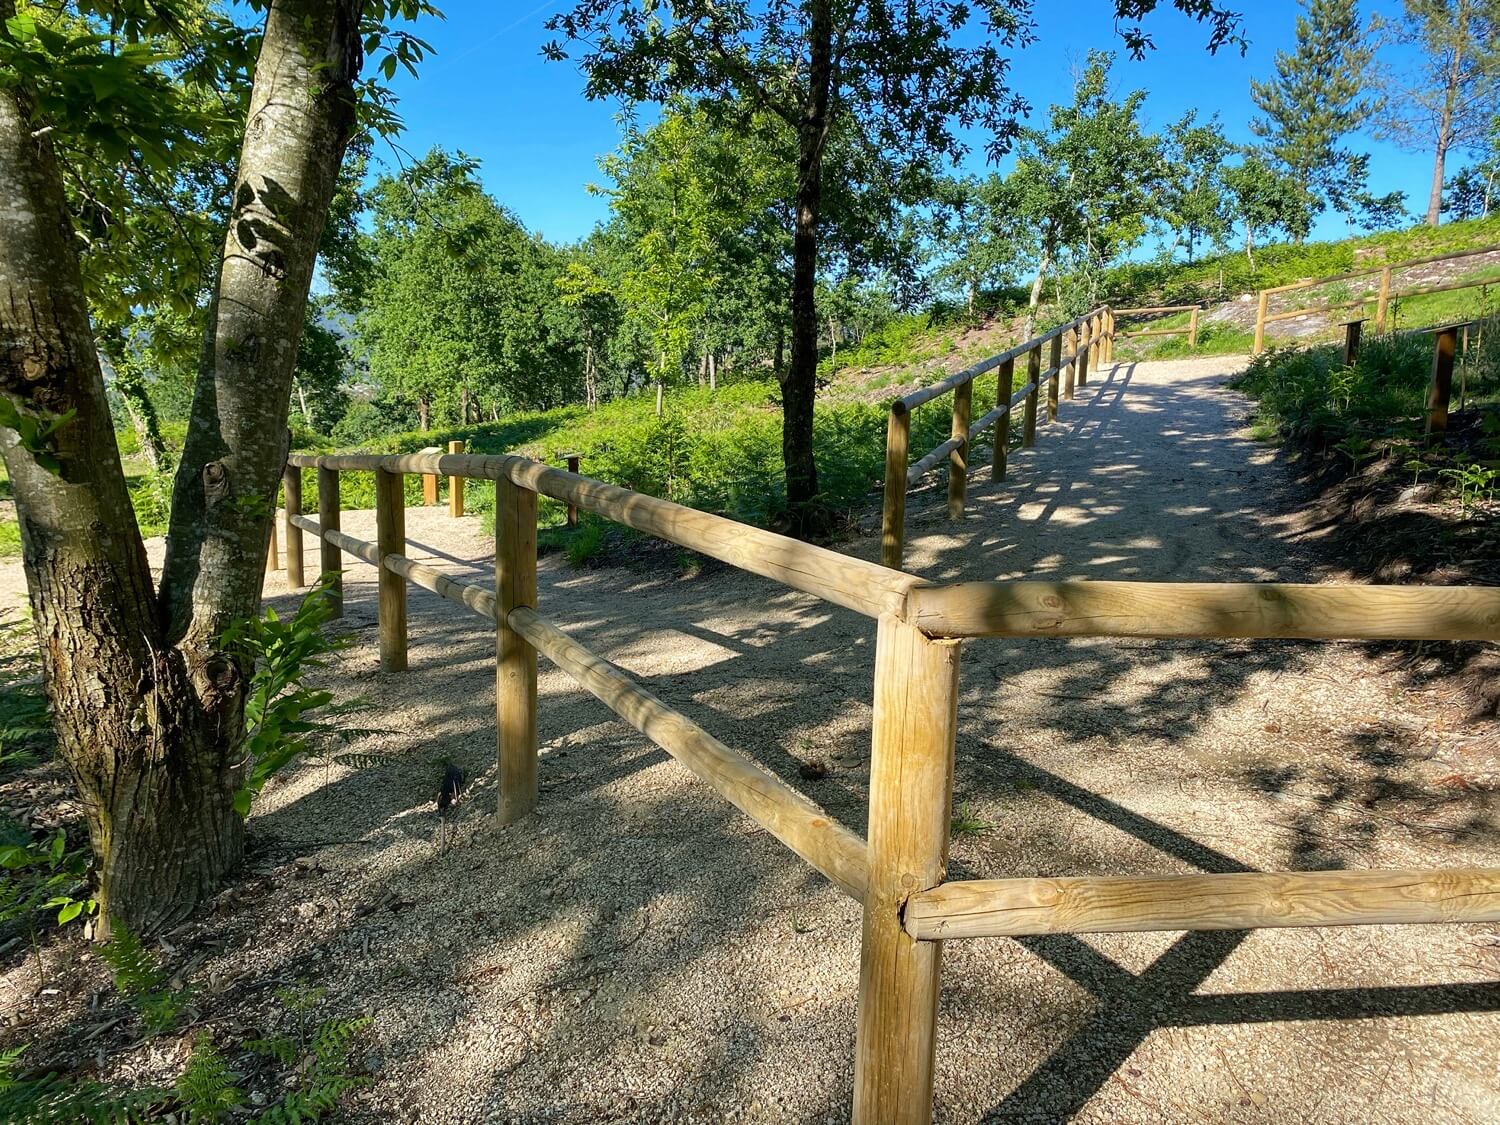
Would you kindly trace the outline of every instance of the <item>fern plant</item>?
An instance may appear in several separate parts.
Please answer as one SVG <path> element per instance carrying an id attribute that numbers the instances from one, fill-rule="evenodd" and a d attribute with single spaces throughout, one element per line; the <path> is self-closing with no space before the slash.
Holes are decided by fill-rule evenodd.
<path id="1" fill-rule="evenodd" d="M 140 1014 L 143 1027 L 149 1035 L 162 1034 L 175 1026 L 191 995 L 190 990 L 170 988 L 167 971 L 162 968 L 136 935 L 126 927 L 116 923 L 113 928 L 111 939 L 100 947 L 100 954 L 112 970 L 115 987 Z"/>
<path id="2" fill-rule="evenodd" d="M 235 797 L 235 807 L 241 816 L 247 816 L 252 802 L 272 776 L 298 758 L 316 749 L 316 739 L 348 738 L 369 732 L 345 729 L 335 720 L 365 705 L 362 698 L 335 704 L 332 692 L 307 687 L 303 681 L 308 673 L 326 666 L 326 656 L 349 646 L 350 638 L 330 636 L 325 627 L 333 617 L 338 603 L 327 577 L 314 586 L 291 619 L 284 621 L 268 606 L 263 616 L 229 626 L 223 638 L 225 646 L 255 664 L 245 710 L 247 773 L 245 783 Z"/>
<path id="3" fill-rule="evenodd" d="M 247 1097 L 237 1084 L 239 1076 L 232 1070 L 206 1033 L 197 1038 L 193 1052 L 174 1087 L 180 1104 L 179 1119 L 194 1125 L 212 1125 L 245 1103 Z"/>
<path id="4" fill-rule="evenodd" d="M 21 1057 L 28 1048 L 21 1046 L 0 1052 L 0 1121 L 22 1125 L 132 1125 L 160 1119 L 154 1110 L 167 1100 L 167 1092 L 153 1088 L 119 1091 L 91 1079 L 71 1080 L 54 1073 L 25 1077 L 18 1073 Z"/>

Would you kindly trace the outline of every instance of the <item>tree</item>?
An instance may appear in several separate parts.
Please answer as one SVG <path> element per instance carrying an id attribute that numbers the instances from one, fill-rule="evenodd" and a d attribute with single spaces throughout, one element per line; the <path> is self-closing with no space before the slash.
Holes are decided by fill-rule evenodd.
<path id="1" fill-rule="evenodd" d="M 1276 52 L 1274 78 L 1265 82 L 1251 80 L 1252 99 L 1264 115 L 1251 121 L 1251 131 L 1263 140 L 1270 159 L 1288 171 L 1307 196 L 1309 210 L 1314 214 L 1328 207 L 1347 214 L 1355 209 L 1354 197 L 1364 188 L 1364 165 L 1339 143 L 1344 137 L 1362 127 L 1374 112 L 1373 100 L 1362 96 L 1373 54 L 1360 23 L 1356 0 L 1300 0 L 1305 12 L 1297 17 L 1295 52 Z"/>
<path id="2" fill-rule="evenodd" d="M 575 341 L 559 333 L 555 312 L 561 299 L 554 281 L 562 270 L 562 256 L 530 233 L 481 189 L 473 159 L 434 149 L 399 176 L 382 176 L 371 189 L 371 231 L 362 237 L 361 258 L 368 263 L 361 308 L 354 319 L 354 340 L 377 383 L 415 405 L 422 430 L 428 429 L 439 411 L 463 426 L 482 414 L 483 409 L 542 408 L 566 401 L 577 388 L 580 366 Z"/>
<path id="3" fill-rule="evenodd" d="M 1111 53 L 1094 51 L 1075 81 L 1072 103 L 1051 106 L 1046 128 L 1023 130 L 1010 191 L 1032 234 L 1035 271 L 1030 291 L 1025 332 L 1028 338 L 1034 331 L 1044 283 L 1066 256 L 1072 260 L 1090 302 L 1096 297 L 1097 278 L 1104 267 L 1145 235 L 1147 220 L 1155 213 L 1162 174 L 1161 151 L 1157 138 L 1145 133 L 1140 117 L 1145 91 L 1134 91 L 1116 101 L 1110 89 Z"/>
<path id="4" fill-rule="evenodd" d="M 1245 150 L 1241 164 L 1225 169 L 1223 178 L 1233 216 L 1243 228 L 1245 252 L 1252 271 L 1255 267 L 1253 252 L 1258 235 L 1275 230 L 1282 230 L 1298 241 L 1306 237 L 1312 219 L 1308 196 L 1303 186 L 1289 173 L 1274 167 L 1257 151 Z"/>
<path id="5" fill-rule="evenodd" d="M 1198 243 L 1203 240 L 1219 246 L 1230 233 L 1231 221 L 1225 204 L 1222 177 L 1225 159 L 1236 148 L 1224 135 L 1222 125 L 1216 114 L 1203 124 L 1198 124 L 1196 111 L 1191 111 L 1169 126 L 1163 139 L 1163 164 L 1158 208 L 1160 221 L 1171 231 L 1170 257 L 1179 244 L 1185 245 L 1188 261 L 1193 262 Z"/>
<path id="6" fill-rule="evenodd" d="M 1411 151 L 1433 151 L 1433 167 L 1425 222 L 1432 227 L 1440 223 L 1446 162 L 1450 153 L 1484 141 L 1500 106 L 1500 4 L 1497 0 L 1404 0 L 1404 11 L 1395 21 L 1382 21 L 1380 29 L 1386 42 L 1417 62 L 1408 69 L 1385 68 L 1378 74 L 1384 95 L 1377 132 Z"/>
<path id="7" fill-rule="evenodd" d="M 234 800 L 242 782 L 247 660 L 221 643 L 227 625 L 255 612 L 286 442 L 288 396 L 319 235 L 363 91 L 369 121 L 391 124 L 379 87 L 358 78 L 363 53 L 394 42 L 380 20 L 390 11 L 412 17 L 425 8 L 416 0 L 269 0 L 264 20 L 223 235 L 189 428 L 177 471 L 162 577 L 155 585 L 125 486 L 89 317 L 90 293 L 60 155 L 80 135 L 98 142 L 101 161 L 83 180 L 135 162 L 171 170 L 174 154 L 192 152 L 193 90 L 184 75 L 236 65 L 236 58 L 202 46 L 232 39 L 221 16 L 162 0 L 122 0 L 95 23 L 96 4 L 44 8 L 0 0 L 0 189 L 11 205 L 0 209 L 0 332 L 10 345 L 0 353 L 0 445 L 17 503 L 26 573 L 60 748 L 85 805 L 96 862 L 102 930 L 116 920 L 146 934 L 181 919 L 206 897 L 240 858 L 244 826 Z M 397 37 L 390 59 L 410 63 L 422 53 L 419 41 Z"/>
<path id="8" fill-rule="evenodd" d="M 781 376 L 786 489 L 794 527 L 806 532 L 822 526 L 812 437 L 819 325 L 815 302 L 827 172 L 837 181 L 840 167 L 827 161 L 829 139 L 841 122 L 877 149 L 910 166 L 931 166 L 964 150 L 955 125 L 977 124 L 992 131 L 1000 148 L 1015 134 L 1015 114 L 1022 104 L 1004 85 L 1009 63 L 1000 51 L 1029 39 L 1029 5 L 1020 0 L 976 0 L 971 4 L 918 0 L 896 4 L 886 0 L 573 0 L 571 9 L 549 20 L 548 27 L 580 48 L 589 97 L 663 103 L 690 93 L 728 112 L 772 114 L 796 141 L 796 195 L 792 219 L 791 362 Z M 1209 0 L 1174 0 L 1175 7 L 1213 23 L 1212 47 L 1236 39 L 1239 19 Z M 1158 0 L 1117 0 L 1117 13 L 1131 19 L 1153 10 Z M 1149 38 L 1134 25 L 1122 32 L 1134 51 L 1149 47 Z M 545 48 L 549 58 L 566 59 L 566 48 L 556 40 Z"/>
<path id="9" fill-rule="evenodd" d="M 348 410 L 350 399 L 344 385 L 352 361 L 343 336 L 324 319 L 328 310 L 328 299 L 309 301 L 307 317 L 300 343 L 292 384 L 292 409 L 298 413 L 304 426 L 318 434 L 328 434 Z"/>
<path id="10" fill-rule="evenodd" d="M 933 238 L 941 261 L 934 273 L 937 282 L 961 294 L 971 323 L 975 321 L 980 293 L 1015 269 L 1023 243 L 1013 222 L 1022 212 L 1014 197 L 1014 183 L 993 173 L 984 179 L 970 176 L 951 178 L 939 183 L 933 217 Z"/>

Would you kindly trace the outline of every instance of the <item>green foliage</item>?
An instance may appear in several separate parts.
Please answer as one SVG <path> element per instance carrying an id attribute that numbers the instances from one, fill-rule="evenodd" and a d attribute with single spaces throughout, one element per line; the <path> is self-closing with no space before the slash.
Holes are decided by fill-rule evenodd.
<path id="1" fill-rule="evenodd" d="M 87 851 L 68 849 L 65 832 L 59 828 L 43 840 L 37 841 L 19 825 L 7 818 L 0 818 L 0 869 L 5 875 L 0 881 L 0 923 L 19 923 L 29 928 L 41 912 L 55 910 L 57 925 L 64 925 L 95 911 L 98 905 L 91 899 L 77 897 L 84 888 L 88 865 Z"/>
<path id="2" fill-rule="evenodd" d="M 246 1096 L 236 1083 L 239 1077 L 230 1067 L 207 1033 L 203 1033 L 196 1039 L 192 1054 L 175 1084 L 175 1092 L 180 1105 L 180 1119 L 191 1125 L 213 1125 L 247 1102 Z"/>
<path id="3" fill-rule="evenodd" d="M 1359 129 L 1376 111 L 1373 99 L 1362 97 L 1373 54 L 1365 39 L 1356 0 L 1302 0 L 1305 13 L 1297 17 L 1295 50 L 1290 53 L 1278 51 L 1275 57 L 1276 76 L 1267 82 L 1251 80 L 1251 95 L 1264 116 L 1251 121 L 1251 130 L 1265 141 L 1274 175 L 1285 171 L 1285 183 L 1304 199 L 1307 211 L 1314 214 L 1329 206 L 1345 214 L 1354 213 L 1365 190 L 1368 156 L 1357 156 L 1341 146 L 1342 139 Z"/>
<path id="4" fill-rule="evenodd" d="M 306 687 L 303 680 L 308 673 L 326 666 L 326 656 L 349 646 L 349 638 L 329 636 L 324 626 L 332 619 L 337 601 L 327 577 L 311 588 L 290 620 L 282 621 L 273 608 L 267 606 L 262 617 L 233 625 L 224 633 L 223 645 L 255 665 L 245 709 L 247 774 L 243 788 L 235 796 L 235 806 L 242 816 L 248 815 L 251 803 L 271 777 L 299 757 L 314 750 L 314 739 L 345 738 L 361 732 L 345 729 L 337 720 L 364 705 L 362 699 L 336 705 L 331 691 Z"/>
<path id="5" fill-rule="evenodd" d="M 24 1125 L 133 1125 L 161 1119 L 155 1110 L 166 1101 L 168 1093 L 150 1088 L 123 1092 L 90 1079 L 69 1079 L 54 1073 L 26 1077 L 18 1074 L 20 1060 L 27 1047 L 22 1046 L 0 1051 L 0 1121 Z"/>
<path id="6" fill-rule="evenodd" d="M 556 282 L 564 270 L 558 250 L 529 234 L 516 218 L 481 190 L 472 158 L 435 149 L 399 177 L 382 176 L 372 188 L 372 230 L 362 238 L 372 269 L 354 325 L 356 347 L 383 388 L 432 417 L 441 414 L 467 425 L 465 413 L 483 403 L 492 408 L 534 408 L 555 405 L 576 396 L 581 386 L 581 354 L 570 333 Z"/>
<path id="7" fill-rule="evenodd" d="M 74 417 L 75 411 L 70 410 L 61 415 L 38 416 L 29 411 L 22 410 L 10 396 L 0 394 L 0 426 L 16 432 L 21 447 L 31 453 L 36 464 L 48 472 L 58 474 L 62 466 L 52 451 L 51 438 Z"/>
<path id="8" fill-rule="evenodd" d="M 188 988 L 174 988 L 168 974 L 133 931 L 115 921 L 112 927 L 110 940 L 99 947 L 99 954 L 111 968 L 116 989 L 139 1012 L 144 1030 L 150 1035 L 164 1034 L 174 1028 L 191 997 Z"/>

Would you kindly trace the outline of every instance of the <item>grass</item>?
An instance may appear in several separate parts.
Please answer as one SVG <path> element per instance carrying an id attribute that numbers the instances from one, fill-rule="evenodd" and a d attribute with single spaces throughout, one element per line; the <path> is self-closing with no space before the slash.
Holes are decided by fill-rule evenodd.
<path id="1" fill-rule="evenodd" d="M 1399 457 L 1418 479 L 1428 470 L 1449 485 L 1471 490 L 1469 452 L 1458 454 L 1451 466 L 1443 449 L 1420 446 L 1433 348 L 1431 337 L 1418 333 L 1395 333 L 1366 339 L 1353 367 L 1344 366 L 1339 346 L 1276 347 L 1255 358 L 1233 384 L 1256 401 L 1253 430 L 1260 439 L 1283 442 L 1303 450 L 1328 454 L 1345 462 L 1351 470 L 1379 457 Z M 1466 409 L 1485 419 L 1482 430 L 1486 435 L 1499 428 L 1491 417 L 1500 412 L 1500 318 L 1491 318 L 1475 331 L 1455 373 L 1452 411 Z M 1482 461 L 1500 457 L 1500 440 L 1488 440 L 1477 450 Z"/>

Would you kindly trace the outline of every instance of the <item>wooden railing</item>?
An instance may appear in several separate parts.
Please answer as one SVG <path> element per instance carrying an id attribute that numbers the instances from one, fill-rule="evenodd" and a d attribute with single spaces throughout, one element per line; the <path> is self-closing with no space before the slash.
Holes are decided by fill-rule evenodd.
<path id="1" fill-rule="evenodd" d="M 1116 338 L 1126 339 L 1154 337 L 1187 334 L 1189 348 L 1196 348 L 1199 327 L 1200 305 L 1189 305 L 1163 306 L 1112 309 L 1115 318 L 1131 318 L 1147 316 L 1159 316 L 1186 312 L 1190 313 L 1188 323 L 1184 326 L 1132 331 L 1116 331 Z"/>
<path id="2" fill-rule="evenodd" d="M 1390 302 L 1401 298 L 1484 287 L 1500 283 L 1500 277 L 1465 280 L 1400 288 L 1395 285 L 1395 278 L 1401 271 L 1440 262 L 1453 261 L 1500 252 L 1500 246 L 1489 246 L 1414 259 L 1322 278 L 1310 279 L 1260 290 L 1258 294 L 1253 349 L 1253 354 L 1263 353 L 1266 324 L 1307 315 L 1360 310 L 1374 302 L 1374 325 L 1377 332 L 1386 331 L 1390 317 Z M 1272 310 L 1273 300 L 1283 294 L 1354 281 L 1369 282 L 1359 294 L 1348 299 L 1289 309 Z"/>
<path id="3" fill-rule="evenodd" d="M 473 612 L 496 630 L 497 817 L 503 825 L 518 821 L 537 806 L 537 653 L 542 654 L 863 906 L 853 1117 L 861 1125 L 931 1121 L 940 958 L 944 939 L 996 935 L 1500 920 L 1500 869 L 1215 874 L 1137 878 L 1083 877 L 946 881 L 962 643 L 980 637 L 1137 637 L 1500 640 L 1500 588 L 1460 587 L 1094 582 L 980 582 L 938 586 L 893 569 L 513 456 L 423 454 L 291 456 L 286 469 L 287 514 L 288 582 L 301 586 L 301 531 L 319 537 L 323 570 L 341 599 L 341 552 L 378 567 L 378 635 L 381 668 L 398 672 L 407 666 L 406 582 L 420 586 Z M 537 495 L 554 498 L 871 617 L 877 625 L 868 830 L 863 840 L 788 784 L 662 702 L 621 669 L 586 648 L 545 616 L 537 603 Z M 493 480 L 496 485 L 494 585 L 453 578 L 406 556 L 403 477 L 407 473 Z M 340 531 L 339 473 L 376 473 L 376 543 Z M 303 469 L 318 471 L 319 519 L 297 511 Z"/>
<path id="4" fill-rule="evenodd" d="M 1045 380 L 1047 388 L 1047 421 L 1057 420 L 1059 397 L 1073 399 L 1076 386 L 1086 385 L 1091 349 L 1097 348 L 1096 361 L 1102 363 L 1111 359 L 1115 320 L 1109 306 L 1102 307 L 894 401 L 889 406 L 882 522 L 882 564 L 900 570 L 904 551 L 907 489 L 946 458 L 948 465 L 948 517 L 957 520 L 963 516 L 971 442 L 985 431 L 994 428 L 992 471 L 996 481 L 1006 478 L 1012 411 L 1024 402 L 1021 442 L 1023 449 L 1035 444 L 1040 390 Z M 950 392 L 953 396 L 950 437 L 912 464 L 909 451 L 913 410 Z M 995 407 L 971 424 L 974 379 L 998 369 Z M 1018 389 L 1014 387 L 1016 362 L 1024 358 L 1027 382 Z M 1050 345 L 1049 366 L 1042 369 L 1042 346 Z M 1069 341 L 1067 355 L 1062 354 L 1065 335 Z"/>

